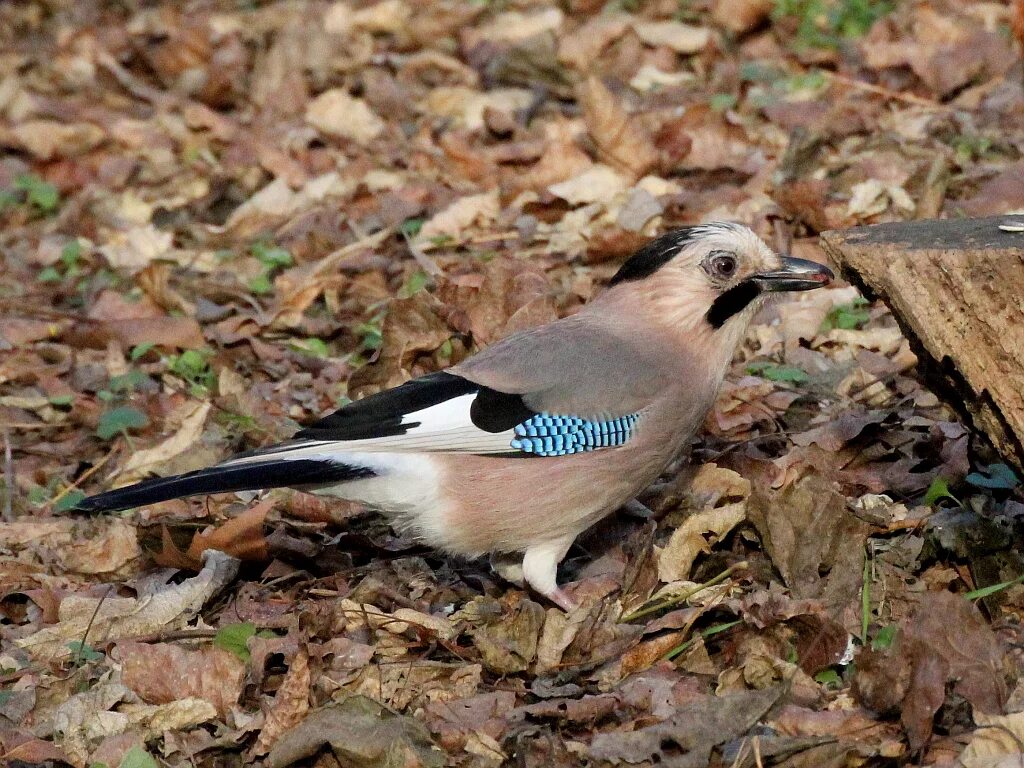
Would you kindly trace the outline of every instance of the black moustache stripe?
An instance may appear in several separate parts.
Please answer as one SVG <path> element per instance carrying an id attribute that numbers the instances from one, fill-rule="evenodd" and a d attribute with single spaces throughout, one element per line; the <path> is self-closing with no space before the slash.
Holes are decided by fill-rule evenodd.
<path id="1" fill-rule="evenodd" d="M 744 280 L 726 291 L 716 298 L 706 314 L 706 320 L 714 328 L 721 328 L 728 319 L 741 312 L 754 300 L 761 294 L 761 288 L 757 283 L 751 280 Z"/>

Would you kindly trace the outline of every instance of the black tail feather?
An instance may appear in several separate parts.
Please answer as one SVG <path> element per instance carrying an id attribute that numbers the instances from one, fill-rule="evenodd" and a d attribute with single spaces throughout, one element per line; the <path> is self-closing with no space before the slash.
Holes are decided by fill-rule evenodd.
<path id="1" fill-rule="evenodd" d="M 142 481 L 136 484 L 91 496 L 78 503 L 73 510 L 92 513 L 122 510 L 177 498 L 196 495 L 287 487 L 299 487 L 332 484 L 376 476 L 373 471 L 365 467 L 352 466 L 322 459 L 281 459 L 273 461 L 220 465 L 179 475 Z"/>

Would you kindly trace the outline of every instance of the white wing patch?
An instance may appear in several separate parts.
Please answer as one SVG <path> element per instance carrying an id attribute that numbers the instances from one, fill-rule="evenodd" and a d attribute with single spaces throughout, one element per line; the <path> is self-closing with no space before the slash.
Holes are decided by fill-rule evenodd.
<path id="1" fill-rule="evenodd" d="M 477 397 L 477 393 L 469 393 L 442 402 L 417 411 L 409 412 L 402 417 L 402 425 L 418 424 L 406 436 L 415 431 L 429 432 L 444 431 L 466 425 L 472 425 L 470 418 L 470 410 L 472 403 Z"/>
<path id="2" fill-rule="evenodd" d="M 265 460 L 269 456 L 285 459 L 324 458 L 343 457 L 355 452 L 373 453 L 378 452 L 459 452 L 479 454 L 512 452 L 511 442 L 516 436 L 512 429 L 496 433 L 486 432 L 472 423 L 469 410 L 477 394 L 469 393 L 402 416 L 402 424 L 410 426 L 404 434 L 352 440 L 297 440 L 227 463 L 242 463 Z"/>

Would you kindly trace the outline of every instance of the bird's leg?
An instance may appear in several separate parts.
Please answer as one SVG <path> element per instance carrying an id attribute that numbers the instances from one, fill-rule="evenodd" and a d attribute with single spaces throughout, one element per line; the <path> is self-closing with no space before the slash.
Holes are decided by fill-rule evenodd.
<path id="1" fill-rule="evenodd" d="M 537 592 L 568 612 L 576 608 L 578 604 L 557 585 L 557 568 L 575 539 L 575 535 L 530 546 L 525 551 L 522 563 L 522 575 L 527 584 Z"/>

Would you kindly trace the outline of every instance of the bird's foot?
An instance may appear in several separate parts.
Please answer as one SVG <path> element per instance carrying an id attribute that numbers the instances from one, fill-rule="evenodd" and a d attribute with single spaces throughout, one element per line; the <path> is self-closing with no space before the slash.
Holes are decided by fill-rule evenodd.
<path id="1" fill-rule="evenodd" d="M 567 613 L 571 613 L 579 607 L 579 603 L 561 588 L 557 588 L 552 591 L 544 595 L 548 599 Z"/>
<path id="2" fill-rule="evenodd" d="M 545 542 L 528 547 L 525 551 L 522 562 L 522 571 L 525 582 L 538 593 L 547 598 L 567 612 L 572 611 L 578 604 L 557 585 L 557 567 L 571 545 L 575 535 L 558 540 Z"/>

